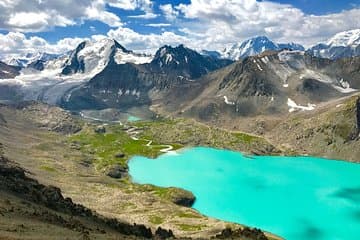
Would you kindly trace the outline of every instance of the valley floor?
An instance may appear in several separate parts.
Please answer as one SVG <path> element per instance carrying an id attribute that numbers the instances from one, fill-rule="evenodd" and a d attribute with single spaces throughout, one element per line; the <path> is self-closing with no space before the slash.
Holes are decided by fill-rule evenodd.
<path id="1" fill-rule="evenodd" d="M 227 227 L 239 227 L 239 226 L 203 216 L 189 207 L 194 200 L 194 196 L 185 190 L 172 188 L 161 188 L 149 185 L 133 184 L 127 173 L 127 162 L 132 156 L 139 155 L 155 157 L 164 152 L 190 146 L 207 146 L 235 150 L 250 154 L 269 155 L 277 154 L 296 155 L 304 155 L 308 154 L 335 159 L 359 161 L 360 152 L 360 103 L 359 96 L 352 96 L 323 106 L 315 112 L 302 112 L 289 115 L 286 119 L 269 121 L 260 118 L 245 122 L 234 120 L 235 125 L 221 124 L 232 131 L 213 126 L 222 122 L 208 125 L 189 119 L 173 118 L 160 118 L 155 121 L 142 121 L 130 123 L 126 126 L 117 124 L 105 124 L 97 122 L 84 122 L 80 119 L 75 119 L 63 110 L 36 103 L 25 104 L 14 107 L 0 106 L 0 134 L 1 152 L 8 158 L 17 163 L 26 170 L 28 175 L 36 179 L 42 184 L 55 186 L 61 188 L 64 195 L 104 216 L 130 223 L 145 224 L 154 230 L 159 227 L 173 230 L 175 235 L 181 237 L 208 238 L 217 234 Z M 15 219 L 13 224 L 21 226 L 20 222 L 26 222 L 31 220 L 25 216 L 20 221 L 10 215 L 0 214 L 0 221 L 7 223 L 5 228 L 10 230 L 3 237 L 22 236 L 11 232 L 9 218 Z M 4 192 L 1 199 L 1 209 L 8 208 L 4 205 L 11 201 L 17 206 L 22 204 L 20 200 L 7 196 Z M 253 136 L 234 130 L 243 130 L 246 126 Z M 275 235 L 267 234 L 269 239 L 277 239 Z M 36 222 L 33 223 L 27 227 L 36 229 Z"/>
<path id="2" fill-rule="evenodd" d="M 237 225 L 209 218 L 186 206 L 180 206 L 194 200 L 192 194 L 184 190 L 172 188 L 160 188 L 149 185 L 140 185 L 132 183 L 126 172 L 121 171 L 118 179 L 107 176 L 114 168 L 126 169 L 128 159 L 135 155 L 142 155 L 154 157 L 162 153 L 165 144 L 175 149 L 191 145 L 206 145 L 218 147 L 226 147 L 251 153 L 252 149 L 262 153 L 276 153 L 276 148 L 261 138 L 240 133 L 230 133 L 226 131 L 205 126 L 190 120 L 161 120 L 153 122 L 143 122 L 135 123 L 131 126 L 109 125 L 104 126 L 90 123 L 85 123 L 80 120 L 73 120 L 62 111 L 40 104 L 31 104 L 14 108 L 1 105 L 0 112 L 2 119 L 0 126 L 0 139 L 5 156 L 14 161 L 27 170 L 29 175 L 45 185 L 51 185 L 61 188 L 64 195 L 106 217 L 113 218 L 130 223 L 144 224 L 155 230 L 159 226 L 166 229 L 172 229 L 175 235 L 179 237 L 199 237 L 208 238 L 215 235 L 227 227 L 240 227 Z M 269 234 L 270 239 L 276 237 Z"/>

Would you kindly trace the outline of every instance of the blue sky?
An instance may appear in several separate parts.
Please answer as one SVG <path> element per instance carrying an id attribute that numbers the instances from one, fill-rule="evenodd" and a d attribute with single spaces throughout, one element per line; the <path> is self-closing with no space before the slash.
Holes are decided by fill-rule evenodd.
<path id="1" fill-rule="evenodd" d="M 168 4 L 177 5 L 181 3 L 185 4 L 189 4 L 190 0 L 158 0 L 154 2 L 154 13 L 159 14 L 158 18 L 150 19 L 137 19 L 131 18 L 131 16 L 144 14 L 142 10 L 137 9 L 132 11 L 119 9 L 113 7 L 107 6 L 108 11 L 112 12 L 119 16 L 126 25 L 128 27 L 143 34 L 154 33 L 161 33 L 162 29 L 157 27 L 152 27 L 146 26 L 146 24 L 153 23 L 165 23 L 166 21 L 159 8 L 160 5 Z M 284 4 L 290 4 L 295 7 L 302 10 L 305 14 L 324 15 L 322 14 L 336 13 L 354 8 L 355 5 L 360 5 L 360 0 L 293 0 L 274 0 L 273 2 Z M 55 42 L 64 37 L 88 37 L 94 34 L 104 34 L 111 29 L 109 26 L 99 21 L 86 21 L 84 24 L 65 27 L 56 27 L 50 31 L 35 33 L 28 33 L 27 36 L 33 36 L 35 35 L 43 37 L 51 42 Z M 177 28 L 174 26 L 169 26 L 167 27 L 163 27 L 163 29 L 169 30 L 177 32 Z"/>
<path id="2" fill-rule="evenodd" d="M 36 51 L 37 46 L 51 52 L 61 51 L 72 48 L 80 41 L 86 39 L 96 39 L 102 37 L 111 37 L 116 39 L 122 44 L 131 49 L 142 51 L 153 51 L 162 44 L 175 44 L 183 43 L 197 49 L 204 48 L 212 50 L 218 50 L 226 46 L 257 35 L 266 35 L 276 41 L 281 42 L 296 42 L 309 46 L 318 42 L 325 41 L 336 33 L 360 27 L 360 0 L 275 0 L 271 1 L 257 0 L 114 0 L 84 0 L 80 1 L 44 0 L 21 0 L 17 3 L 0 4 L 0 47 L 4 46 L 0 53 L 15 53 L 21 51 Z"/>

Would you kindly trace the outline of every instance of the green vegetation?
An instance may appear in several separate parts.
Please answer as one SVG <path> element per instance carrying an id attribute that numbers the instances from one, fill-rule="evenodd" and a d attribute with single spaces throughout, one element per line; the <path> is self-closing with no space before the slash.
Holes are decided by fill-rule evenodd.
<path id="1" fill-rule="evenodd" d="M 201 231 L 203 227 L 206 227 L 206 225 L 197 225 L 181 224 L 176 225 L 180 227 L 179 228 L 183 231 Z"/>
<path id="2" fill-rule="evenodd" d="M 258 150 L 267 154 L 271 154 L 274 149 L 274 147 L 262 138 L 238 132 L 231 132 L 221 129 L 207 126 L 192 120 L 180 119 L 173 120 L 166 119 L 155 121 L 141 121 L 132 123 L 132 126 L 136 128 L 138 133 L 136 136 L 140 140 L 134 140 L 125 130 L 122 126 L 106 126 L 106 133 L 95 133 L 95 126 L 87 126 L 79 133 L 70 137 L 71 144 L 78 148 L 86 154 L 92 155 L 94 159 L 93 163 L 98 170 L 106 168 L 108 166 L 115 164 L 126 166 L 127 162 L 132 156 L 139 155 L 154 158 L 161 154 L 160 150 L 166 148 L 166 145 L 171 145 L 175 151 L 185 146 L 208 146 L 235 150 L 247 152 Z M 119 153 L 125 154 L 122 158 L 116 157 Z M 151 145 L 148 145 L 149 141 L 153 141 Z"/>
<path id="3" fill-rule="evenodd" d="M 40 165 L 40 169 L 48 172 L 56 172 L 56 169 L 52 167 L 46 165 L 42 165 L 41 167 Z"/>
<path id="4" fill-rule="evenodd" d="M 105 133 L 95 133 L 94 128 L 92 127 L 87 127 L 79 133 L 70 137 L 70 142 L 75 145 L 79 145 L 80 149 L 85 153 L 93 155 L 95 160 L 94 163 L 96 168 L 99 169 L 115 164 L 119 164 L 124 166 L 127 164 L 127 160 L 136 155 L 140 155 L 153 158 L 161 154 L 160 150 L 164 148 L 164 147 L 155 143 L 147 147 L 148 141 L 143 139 L 137 140 L 132 139 L 129 134 L 125 132 L 121 126 L 108 126 Z M 122 157 L 116 157 L 120 153 L 125 155 Z M 177 145 L 173 148 L 180 148 L 181 146 Z"/>
<path id="5" fill-rule="evenodd" d="M 277 150 L 263 138 L 239 132 L 230 132 L 223 129 L 211 127 L 197 122 L 193 120 L 185 119 L 178 119 L 172 120 L 166 119 L 166 120 L 147 122 L 143 122 L 133 123 L 138 127 L 144 129 L 141 135 L 142 138 L 149 139 L 155 139 L 159 142 L 164 143 L 162 142 L 170 143 L 173 145 L 179 144 L 181 146 L 206 146 L 219 148 L 223 148 L 246 152 L 250 152 L 253 150 L 258 150 L 267 154 L 271 154 Z"/>
<path id="6" fill-rule="evenodd" d="M 156 215 L 152 215 L 150 216 L 149 217 L 149 222 L 153 224 L 158 225 L 162 224 L 164 222 L 164 218 Z"/>
<path id="7" fill-rule="evenodd" d="M 179 212 L 175 215 L 178 217 L 183 218 L 202 218 L 200 215 L 189 212 Z"/>

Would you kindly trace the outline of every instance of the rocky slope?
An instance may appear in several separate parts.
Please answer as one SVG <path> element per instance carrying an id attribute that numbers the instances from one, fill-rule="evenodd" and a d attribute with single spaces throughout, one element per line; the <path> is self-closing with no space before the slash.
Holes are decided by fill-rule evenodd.
<path id="1" fill-rule="evenodd" d="M 360 58 L 343 59 L 335 61 L 313 57 L 302 52 L 285 50 L 280 52 L 268 52 L 261 55 L 244 59 L 216 72 L 206 75 L 196 82 L 177 86 L 161 96 L 154 94 L 159 100 L 154 102 L 161 108 L 161 102 L 166 98 L 167 104 L 163 108 L 167 112 L 174 112 L 178 115 L 192 116 L 205 121 L 219 120 L 229 118 L 258 116 L 262 115 L 277 116 L 299 111 L 312 111 L 320 104 L 355 92 L 360 88 L 359 84 L 360 74 L 359 70 Z"/>
<path id="2" fill-rule="evenodd" d="M 131 63 L 119 64 L 114 61 L 110 61 L 102 71 L 85 84 L 75 89 L 72 89 L 63 100 L 61 104 L 64 107 L 70 109 L 84 109 L 93 108 L 97 109 L 112 108 L 120 108 L 124 110 L 131 107 L 146 105 L 151 105 L 151 100 L 149 93 L 151 90 L 160 91 L 167 89 L 175 85 L 180 85 L 190 81 L 211 71 L 218 69 L 231 63 L 229 60 L 221 60 L 202 55 L 181 45 L 174 48 L 168 46 L 164 46 L 158 50 L 153 60 L 149 63 L 140 65 Z"/>
<path id="3" fill-rule="evenodd" d="M 343 159 L 351 161 L 360 162 L 360 97 L 358 94 L 352 97 L 336 100 L 323 106 L 316 111 L 296 114 L 281 122 L 266 134 L 271 141 L 286 148 L 291 149 L 299 154 L 304 154 L 327 157 L 333 159 Z"/>

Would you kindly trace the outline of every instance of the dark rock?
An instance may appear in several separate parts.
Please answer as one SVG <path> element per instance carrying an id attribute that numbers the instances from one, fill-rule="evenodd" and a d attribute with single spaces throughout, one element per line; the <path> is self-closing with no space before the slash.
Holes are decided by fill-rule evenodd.
<path id="1" fill-rule="evenodd" d="M 113 178 L 119 179 L 124 177 L 128 175 L 128 170 L 127 168 L 122 166 L 118 164 L 114 165 L 109 169 L 109 170 L 107 174 L 109 176 Z"/>
<path id="2" fill-rule="evenodd" d="M 0 113 L 0 125 L 3 125 L 7 123 L 3 115 Z"/>
<path id="3" fill-rule="evenodd" d="M 123 153 L 119 153 L 115 155 L 115 158 L 124 158 L 125 156 L 125 154 Z"/>
<path id="4" fill-rule="evenodd" d="M 172 202 L 178 205 L 186 207 L 191 207 L 194 203 L 196 199 L 196 197 L 189 191 L 187 191 L 182 189 L 174 188 L 170 188 L 169 193 L 170 191 L 170 198 Z"/>
<path id="5" fill-rule="evenodd" d="M 223 231 L 214 238 L 212 239 L 232 239 L 251 240 L 268 240 L 268 239 L 265 235 L 260 229 L 254 228 L 253 229 L 251 228 L 245 227 L 242 229 L 233 230 L 229 228 L 222 230 Z"/>
<path id="6" fill-rule="evenodd" d="M 164 239 L 175 238 L 174 234 L 173 234 L 172 230 L 170 230 L 162 229 L 160 226 L 155 232 L 155 239 L 162 239 L 160 240 Z"/>
<path id="7" fill-rule="evenodd" d="M 102 134 L 106 133 L 106 130 L 105 126 L 98 126 L 94 131 L 96 132 L 94 133 Z"/>

